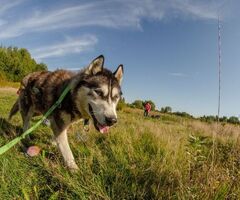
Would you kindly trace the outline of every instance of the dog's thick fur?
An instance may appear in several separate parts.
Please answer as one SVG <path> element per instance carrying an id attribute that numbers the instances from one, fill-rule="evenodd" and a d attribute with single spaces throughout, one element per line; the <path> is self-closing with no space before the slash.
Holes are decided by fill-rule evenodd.
<path id="1" fill-rule="evenodd" d="M 53 112 L 49 117 L 51 123 L 51 127 L 55 136 L 57 144 L 63 156 L 65 163 L 71 169 L 78 169 L 69 145 L 67 135 L 67 130 L 71 123 L 80 119 L 93 119 L 94 125 L 98 131 L 102 131 L 117 122 L 116 106 L 121 95 L 121 90 L 120 86 L 123 74 L 123 67 L 121 64 L 114 73 L 113 73 L 108 70 L 103 68 L 104 62 L 104 57 L 101 55 L 92 61 L 89 66 L 78 73 L 74 73 L 66 70 L 58 70 L 53 72 L 45 71 L 35 72 L 28 75 L 22 80 L 20 89 L 19 90 L 19 97 L 9 113 L 9 119 L 20 110 L 23 122 L 23 130 L 28 129 L 31 118 L 35 115 L 44 114 L 57 100 L 67 85 L 71 85 L 71 89 L 62 102 Z"/>

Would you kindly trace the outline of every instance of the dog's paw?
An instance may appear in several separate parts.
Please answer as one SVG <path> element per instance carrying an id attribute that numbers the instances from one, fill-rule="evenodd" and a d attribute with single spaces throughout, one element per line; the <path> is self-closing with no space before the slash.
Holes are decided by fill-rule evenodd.
<path id="1" fill-rule="evenodd" d="M 68 169 L 72 172 L 78 171 L 79 169 L 79 168 L 75 162 L 73 160 L 72 162 L 68 162 L 67 165 Z"/>

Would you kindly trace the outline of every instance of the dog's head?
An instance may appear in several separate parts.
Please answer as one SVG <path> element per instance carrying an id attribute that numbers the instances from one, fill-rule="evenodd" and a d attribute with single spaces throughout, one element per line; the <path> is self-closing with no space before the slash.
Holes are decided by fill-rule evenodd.
<path id="1" fill-rule="evenodd" d="M 101 55 L 92 61 L 88 67 L 84 70 L 82 79 L 79 84 L 77 95 L 80 102 L 77 103 L 81 113 L 82 113 L 84 118 L 92 118 L 94 123 L 95 128 L 102 133 L 106 133 L 108 131 L 109 127 L 117 123 L 117 118 L 116 107 L 121 96 L 122 92 L 120 87 L 123 75 L 123 65 L 119 65 L 114 73 L 104 68 L 104 57 Z"/>

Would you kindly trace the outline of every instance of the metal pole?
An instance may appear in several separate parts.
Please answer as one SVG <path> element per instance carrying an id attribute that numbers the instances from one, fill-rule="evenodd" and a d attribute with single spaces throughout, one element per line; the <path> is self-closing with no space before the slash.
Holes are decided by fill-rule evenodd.
<path id="1" fill-rule="evenodd" d="M 219 119 L 217 119 L 219 123 L 220 110 L 221 104 L 221 29 L 220 18 L 218 15 L 218 112 L 217 117 Z"/>

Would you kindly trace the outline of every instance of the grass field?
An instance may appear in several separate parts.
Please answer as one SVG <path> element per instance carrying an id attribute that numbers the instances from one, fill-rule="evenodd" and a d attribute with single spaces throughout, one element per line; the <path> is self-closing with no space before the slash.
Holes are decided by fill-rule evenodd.
<path id="1" fill-rule="evenodd" d="M 48 127 L 40 126 L 32 135 L 32 140 L 27 144 L 36 144 L 42 148 L 41 155 L 31 158 L 27 157 L 21 149 L 21 145 L 17 145 L 0 158 L 0 197 L 5 200 L 10 199 L 138 199 L 240 199 L 240 147 L 239 136 L 240 130 L 239 126 L 224 124 L 219 125 L 203 123 L 197 120 L 187 119 L 170 115 L 161 115 L 160 119 L 143 118 L 141 110 L 127 108 L 119 112 L 119 122 L 116 127 L 112 128 L 109 135 L 103 136 L 92 128 L 88 134 L 83 134 L 81 121 L 70 128 L 69 134 L 71 146 L 80 170 L 75 173 L 71 173 L 64 167 L 62 159 L 56 147 L 51 144 L 52 133 Z M 9 111 L 17 96 L 14 91 L 0 90 L 0 145 L 5 144 L 21 132 L 21 121 L 18 113 L 10 123 L 6 119 Z M 79 139 L 79 133 L 83 139 Z M 216 140 L 211 139 L 215 135 Z M 38 119 L 37 117 L 32 123 Z"/>
<path id="2" fill-rule="evenodd" d="M 9 87 L 14 88 L 19 88 L 20 84 L 19 82 L 10 82 L 2 80 L 0 80 L 0 87 L 3 88 Z"/>

